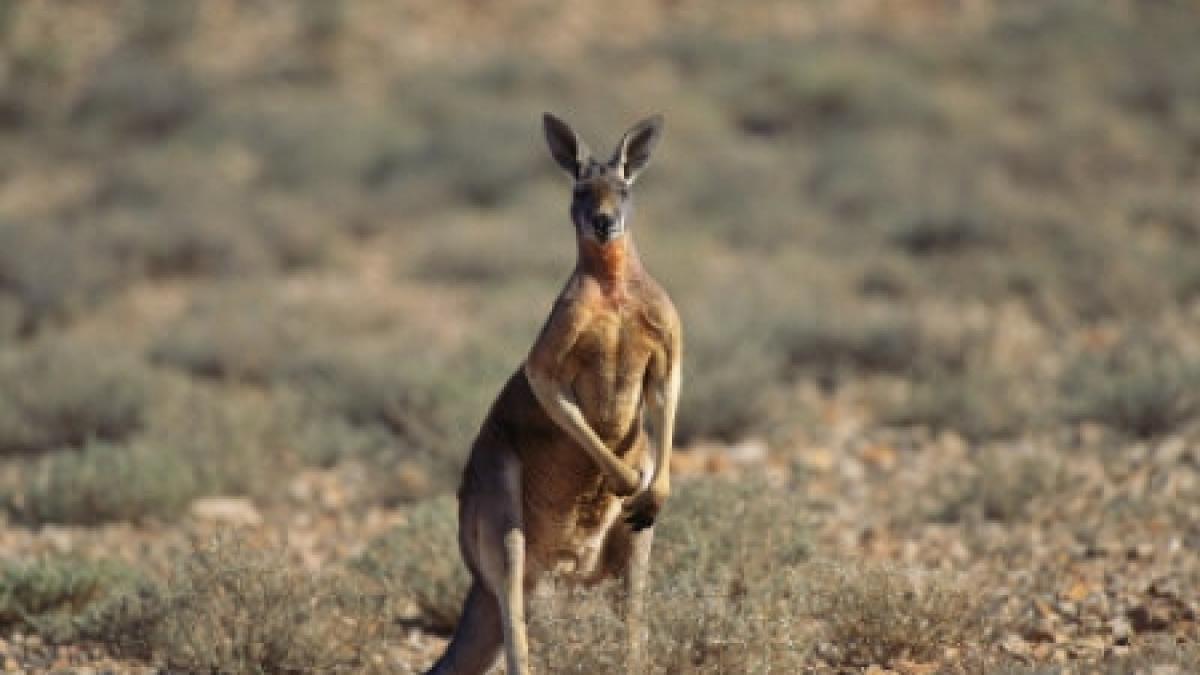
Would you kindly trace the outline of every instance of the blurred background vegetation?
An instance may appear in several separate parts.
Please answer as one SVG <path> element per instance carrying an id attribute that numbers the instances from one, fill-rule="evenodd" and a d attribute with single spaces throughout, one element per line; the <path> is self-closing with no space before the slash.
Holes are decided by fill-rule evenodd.
<path id="1" fill-rule="evenodd" d="M 686 377 L 678 432 L 682 447 L 758 439 L 786 458 L 790 448 L 837 439 L 847 418 L 859 429 L 958 435 L 971 444 L 1034 437 L 1070 444 L 1084 430 L 1132 440 L 1195 433 L 1200 397 L 1200 16 L 1185 2 L 613 2 L 588 6 L 531 0 L 509 3 L 348 0 L 138 0 L 71 2 L 0 0 L 0 491 L 12 526 L 173 521 L 202 495 L 248 495 L 261 504 L 282 503 L 281 475 L 354 463 L 372 467 L 359 501 L 397 506 L 451 491 L 477 425 L 500 384 L 520 363 L 573 260 L 567 188 L 543 148 L 540 112 L 561 114 L 599 149 L 641 115 L 664 112 L 667 134 L 640 186 L 634 231 L 649 268 L 675 298 L 686 327 Z M 958 513 L 976 492 L 959 490 L 937 514 Z M 1002 493 L 989 513 L 1021 513 Z"/>

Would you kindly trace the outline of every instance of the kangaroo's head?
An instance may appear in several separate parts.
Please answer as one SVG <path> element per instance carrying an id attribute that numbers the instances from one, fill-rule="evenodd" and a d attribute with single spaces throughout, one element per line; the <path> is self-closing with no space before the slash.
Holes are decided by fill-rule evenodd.
<path id="1" fill-rule="evenodd" d="M 661 115 L 652 116 L 634 125 L 622 138 L 612 156 L 607 162 L 597 161 L 581 138 L 563 121 L 548 113 L 543 118 L 545 133 L 551 154 L 559 165 L 574 181 L 573 197 L 570 210 L 571 219 L 579 236 L 594 240 L 602 245 L 619 238 L 625 234 L 632 209 L 631 187 L 638 174 L 648 164 L 651 153 L 661 135 L 664 120 Z"/>

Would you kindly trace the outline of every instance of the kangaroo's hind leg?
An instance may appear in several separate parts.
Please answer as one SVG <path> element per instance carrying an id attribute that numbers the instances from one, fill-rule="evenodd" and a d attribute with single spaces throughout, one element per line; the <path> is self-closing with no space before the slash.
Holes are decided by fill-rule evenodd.
<path id="1" fill-rule="evenodd" d="M 648 631 L 645 608 L 648 585 L 650 560 L 654 528 L 648 527 L 635 532 L 628 523 L 621 521 L 614 524 L 605 542 L 604 559 L 605 575 L 620 577 L 624 586 L 624 607 L 627 632 L 627 673 L 645 672 Z"/>
<path id="2" fill-rule="evenodd" d="M 606 536 L 601 556 L 601 565 L 595 580 L 614 577 L 622 580 L 624 588 L 624 611 L 627 630 L 627 673 L 645 672 L 646 655 L 649 632 L 646 620 L 645 605 L 649 582 L 649 570 L 654 531 L 653 525 L 636 531 L 626 520 L 619 520 L 613 523 Z M 649 479 L 652 459 L 647 455 L 642 460 L 644 481 Z M 648 488 L 645 482 L 640 489 Z"/>
<path id="3" fill-rule="evenodd" d="M 625 574 L 625 583 L 627 610 L 626 620 L 628 635 L 628 672 L 643 672 L 649 632 L 646 622 L 645 606 L 649 572 L 650 556 L 653 541 L 654 527 L 649 527 L 631 533 L 631 550 Z"/>
<path id="4" fill-rule="evenodd" d="M 507 674 L 512 675 L 529 675 L 529 655 L 525 621 L 524 600 L 526 573 L 526 545 L 521 493 L 521 466 L 516 454 L 505 447 L 492 449 L 492 457 L 496 462 L 495 481 L 474 498 L 479 500 L 474 524 L 477 546 L 476 557 L 480 580 L 494 595 L 498 602 L 507 664 Z"/>
<path id="5" fill-rule="evenodd" d="M 500 609 L 496 597 L 476 580 L 469 590 L 459 622 L 451 642 L 444 654 L 426 675 L 482 675 L 491 671 L 499 660 L 503 637 Z"/>

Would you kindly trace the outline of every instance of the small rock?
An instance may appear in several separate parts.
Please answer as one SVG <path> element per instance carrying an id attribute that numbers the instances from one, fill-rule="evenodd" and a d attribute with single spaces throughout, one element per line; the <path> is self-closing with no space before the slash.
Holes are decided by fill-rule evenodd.
<path id="1" fill-rule="evenodd" d="M 1014 656 L 1028 658 L 1031 651 L 1030 646 L 1021 636 L 1014 634 L 1010 634 L 1000 644 L 1001 648 L 1006 652 Z"/>
<path id="2" fill-rule="evenodd" d="M 1154 631 L 1161 631 L 1168 627 L 1170 618 L 1168 612 L 1160 608 L 1151 608 L 1142 604 L 1127 611 L 1126 615 L 1134 630 L 1139 632 Z"/>
<path id="3" fill-rule="evenodd" d="M 1133 635 L 1133 628 L 1129 621 L 1123 617 L 1117 617 L 1112 624 L 1112 633 L 1114 640 L 1117 645 L 1128 645 Z"/>
<path id="4" fill-rule="evenodd" d="M 741 465 L 756 464 L 762 463 L 767 459 L 768 453 L 768 448 L 766 442 L 760 439 L 755 439 L 751 438 L 742 441 L 728 448 L 727 453 L 730 460 L 735 464 Z"/>
<path id="5" fill-rule="evenodd" d="M 192 502 L 190 509 L 190 514 L 197 519 L 212 521 L 237 526 L 256 526 L 262 523 L 261 515 L 250 499 L 239 497 L 203 497 Z"/>

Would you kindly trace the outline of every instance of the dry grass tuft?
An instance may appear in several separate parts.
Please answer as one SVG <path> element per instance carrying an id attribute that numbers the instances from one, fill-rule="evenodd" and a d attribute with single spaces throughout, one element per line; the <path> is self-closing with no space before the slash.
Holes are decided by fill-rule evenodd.
<path id="1" fill-rule="evenodd" d="M 361 579 L 349 576 L 311 573 L 286 560 L 278 553 L 219 541 L 188 556 L 164 585 L 146 587 L 112 601 L 85 619 L 85 637 L 103 641 L 119 651 L 144 658 L 175 672 L 236 673 L 317 673 L 350 672 L 364 665 L 390 619 L 386 594 Z"/>
<path id="2" fill-rule="evenodd" d="M 811 646 L 811 622 L 803 610 L 799 571 L 808 552 L 807 522 L 785 491 L 770 486 L 760 479 L 705 479 L 679 484 L 659 524 L 651 566 L 651 581 L 647 599 L 648 633 L 646 673 L 797 672 L 806 662 Z M 530 632 L 539 671 L 569 673 L 626 672 L 627 643 L 623 591 L 614 581 L 592 589 L 549 586 L 531 601 Z"/>
<path id="3" fill-rule="evenodd" d="M 979 633 L 979 616 L 973 598 L 965 586 L 932 573 L 919 573 L 881 566 L 848 566 L 824 564 L 811 566 L 806 575 L 808 611 L 822 622 L 820 656 L 829 663 L 851 667 L 895 664 L 898 660 L 929 661 L 939 658 L 945 648 L 960 646 Z"/>
<path id="4" fill-rule="evenodd" d="M 685 571 L 679 577 L 654 583 L 646 596 L 647 626 L 646 660 L 640 672 L 657 673 L 799 672 L 808 661 L 813 643 L 812 623 L 802 610 L 796 572 L 787 568 L 743 586 L 727 588 L 695 571 Z M 547 585 L 530 599 L 529 627 L 536 672 L 563 673 L 592 673 L 627 672 L 628 628 L 625 620 L 626 596 L 620 584 L 614 580 L 593 588 Z"/>

